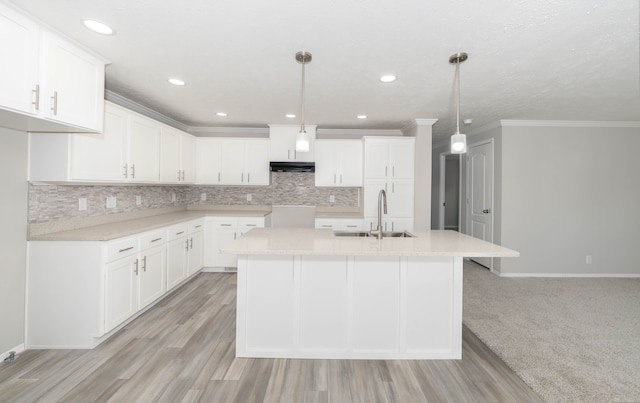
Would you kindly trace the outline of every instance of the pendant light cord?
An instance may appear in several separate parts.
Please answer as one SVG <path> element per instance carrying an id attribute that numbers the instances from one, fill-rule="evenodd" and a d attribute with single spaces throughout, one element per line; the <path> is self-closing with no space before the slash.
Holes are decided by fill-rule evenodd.
<path id="1" fill-rule="evenodd" d="M 301 123 L 300 132 L 305 133 L 304 119 L 305 101 L 305 66 L 306 62 L 304 60 L 304 55 L 303 53 L 302 70 L 302 79 L 301 94 L 300 98 L 301 106 Z"/>
<path id="2" fill-rule="evenodd" d="M 459 128 L 460 116 L 460 83 L 459 70 L 460 62 L 459 59 L 456 63 L 455 80 L 456 78 L 456 134 L 460 134 Z"/>

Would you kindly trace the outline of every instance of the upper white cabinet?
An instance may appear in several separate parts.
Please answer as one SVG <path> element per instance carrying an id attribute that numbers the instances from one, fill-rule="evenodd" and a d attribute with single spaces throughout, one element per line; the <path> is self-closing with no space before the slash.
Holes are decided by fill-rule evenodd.
<path id="1" fill-rule="evenodd" d="M 90 135 L 43 133 L 30 133 L 30 181 L 40 181 L 117 182 L 155 183 L 159 182 L 160 156 L 160 140 L 161 124 L 155 121 L 116 105 L 105 101 L 104 130 L 102 134 Z"/>
<path id="2" fill-rule="evenodd" d="M 196 183 L 201 184 L 224 185 L 269 185 L 269 141 L 265 139 L 202 138 L 197 138 L 197 166 Z"/>
<path id="3" fill-rule="evenodd" d="M 414 138 L 407 137 L 399 138 L 380 138 L 364 137 L 364 151 L 365 155 L 364 170 L 365 179 L 412 179 L 414 176 L 414 156 L 415 142 Z"/>
<path id="4" fill-rule="evenodd" d="M 358 140 L 317 140 L 315 143 L 315 157 L 316 161 L 315 182 L 315 186 L 348 187 L 361 187 L 363 184 L 363 148 L 362 141 Z"/>
<path id="5" fill-rule="evenodd" d="M 0 65 L 0 121 L 3 126 L 26 131 L 67 132 L 101 132 L 103 127 L 104 69 L 105 61 L 44 28 L 16 10 L 0 4 L 0 49 L 3 55 L 3 61 Z"/>
<path id="6" fill-rule="evenodd" d="M 195 167 L 196 141 L 194 136 L 171 127 L 164 125 L 161 130 L 160 173 L 160 181 L 163 183 L 194 183 L 195 179 Z"/>
<path id="7" fill-rule="evenodd" d="M 314 152 L 314 146 L 316 134 L 316 125 L 305 125 L 305 129 L 311 138 L 309 152 L 297 152 L 295 148 L 296 137 L 300 129 L 300 125 L 282 125 L 270 124 L 270 161 L 290 161 L 311 162 L 315 161 Z"/>

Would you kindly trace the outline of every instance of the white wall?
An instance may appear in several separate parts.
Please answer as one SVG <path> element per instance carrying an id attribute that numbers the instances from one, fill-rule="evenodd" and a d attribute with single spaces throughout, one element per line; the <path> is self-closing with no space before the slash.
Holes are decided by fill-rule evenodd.
<path id="1" fill-rule="evenodd" d="M 566 127 L 515 127 L 510 125 L 502 127 L 502 204 L 501 243 L 522 253 L 518 259 L 502 259 L 500 273 L 507 274 L 537 273 L 556 274 L 640 274 L 640 265 L 637 252 L 640 239 L 640 168 L 637 161 L 640 148 L 640 128 Z M 586 255 L 593 255 L 593 264 L 586 264 Z"/>
<path id="2" fill-rule="evenodd" d="M 0 128 L 0 190 L 0 221 L 1 225 L 0 240 L 0 354 L 23 347 L 24 338 L 26 261 L 27 213 L 27 133 Z"/>

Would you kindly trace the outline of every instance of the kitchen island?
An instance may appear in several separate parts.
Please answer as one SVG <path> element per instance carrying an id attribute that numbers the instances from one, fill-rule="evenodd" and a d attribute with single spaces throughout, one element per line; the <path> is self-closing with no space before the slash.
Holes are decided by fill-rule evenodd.
<path id="1" fill-rule="evenodd" d="M 390 237 L 386 238 L 337 236 L 330 230 L 294 228 L 260 228 L 251 231 L 223 248 L 222 253 L 238 254 L 236 357 L 247 357 L 349 359 L 460 359 L 462 342 L 462 262 L 464 257 L 517 257 L 518 252 L 452 231 L 414 231 L 415 237 Z"/>

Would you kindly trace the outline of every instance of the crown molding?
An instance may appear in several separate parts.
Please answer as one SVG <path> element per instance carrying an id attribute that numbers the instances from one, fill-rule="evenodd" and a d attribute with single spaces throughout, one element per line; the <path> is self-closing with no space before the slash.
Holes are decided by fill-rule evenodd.
<path id="1" fill-rule="evenodd" d="M 500 125 L 504 127 L 600 127 L 623 128 L 635 128 L 640 127 L 640 121 L 581 121 L 559 120 L 500 120 Z"/>
<path id="2" fill-rule="evenodd" d="M 145 116 L 183 131 L 187 131 L 188 126 L 181 122 L 175 120 L 154 110 L 140 104 L 122 96 L 109 90 L 105 90 L 105 100 L 126 108 Z"/>
<path id="3" fill-rule="evenodd" d="M 316 133 L 319 135 L 323 135 L 335 137 L 340 137 L 340 135 L 355 137 L 370 136 L 401 136 L 402 134 L 401 130 L 391 129 L 317 129 Z"/>
<path id="4" fill-rule="evenodd" d="M 211 135 L 229 134 L 246 135 L 269 135 L 269 128 L 241 127 L 202 127 L 190 126 L 186 131 L 194 135 L 198 136 L 198 135 L 202 136 L 210 134 Z"/>

